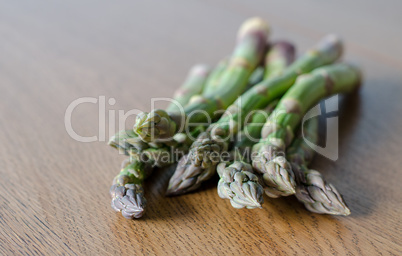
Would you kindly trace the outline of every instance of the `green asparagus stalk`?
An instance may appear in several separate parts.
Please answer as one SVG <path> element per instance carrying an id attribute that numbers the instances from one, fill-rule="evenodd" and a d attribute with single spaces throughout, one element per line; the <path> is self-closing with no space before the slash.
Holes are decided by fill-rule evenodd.
<path id="1" fill-rule="evenodd" d="M 306 142 L 306 140 L 315 145 L 318 143 L 318 118 L 312 118 L 307 123 L 297 139 L 295 139 L 289 147 L 287 151 L 287 158 L 291 164 L 296 180 L 296 192 L 295 194 L 298 200 L 303 203 L 308 210 L 315 213 L 337 215 L 349 215 L 350 211 L 343 199 L 341 195 L 332 184 L 326 182 L 323 177 L 318 171 L 309 169 L 306 167 L 310 164 L 315 152 Z"/>
<path id="2" fill-rule="evenodd" d="M 220 178 L 218 185 L 218 194 L 221 198 L 230 200 L 231 205 L 235 208 L 243 208 L 245 207 L 249 209 L 260 208 L 263 201 L 263 188 L 259 183 L 259 178 L 254 172 L 252 167 L 250 164 L 250 149 L 259 139 L 263 125 L 274 108 L 275 102 L 265 109 L 255 112 L 252 117 L 252 121 L 246 125 L 243 131 L 239 135 L 239 139 L 236 143 L 232 152 L 234 152 L 234 163 L 227 162 L 229 163 L 222 162 L 217 165 L 217 172 Z"/>
<path id="3" fill-rule="evenodd" d="M 272 197 L 287 196 L 295 193 L 295 177 L 290 164 L 286 159 L 284 153 L 286 146 L 293 140 L 293 132 L 299 124 L 306 111 L 322 99 L 338 93 L 348 93 L 355 89 L 360 82 L 360 72 L 357 68 L 347 64 L 334 64 L 328 66 L 316 69 L 312 73 L 301 76 L 291 88 L 283 97 L 262 130 L 261 140 L 253 148 L 254 157 L 252 162 L 255 169 L 263 175 L 263 180 L 266 187 L 265 191 L 268 196 Z"/>
<path id="4" fill-rule="evenodd" d="M 216 111 L 225 109 L 245 90 L 249 78 L 253 71 L 258 65 L 263 57 L 265 51 L 269 29 L 267 24 L 259 18 L 253 18 L 246 21 L 241 27 L 238 33 L 238 38 L 236 46 L 227 67 L 223 72 L 216 90 L 209 90 L 198 97 L 192 99 L 190 104 L 184 107 L 184 111 L 175 112 L 171 112 L 159 109 L 138 115 L 134 127 L 134 131 L 146 142 L 154 141 L 160 139 L 169 139 L 176 133 L 181 132 L 185 129 L 193 129 L 192 124 L 207 122 L 213 115 Z"/>
<path id="5" fill-rule="evenodd" d="M 191 147 L 190 154 L 180 161 L 174 174 L 171 178 L 168 186 L 167 195 L 179 195 L 197 189 L 203 181 L 207 180 L 215 174 L 217 165 L 220 161 L 220 157 L 223 152 L 227 152 L 230 141 L 215 137 L 213 139 L 211 134 L 215 131 L 214 128 L 217 127 L 221 128 L 223 124 L 225 128 L 231 128 L 232 134 L 236 135 L 237 131 L 235 128 L 239 126 L 234 119 L 228 119 L 232 111 L 235 115 L 238 108 L 236 105 L 231 105 L 218 122 L 210 126 L 207 132 L 200 135 Z M 273 45 L 266 55 L 271 56 L 275 56 L 276 58 L 287 59 L 294 57 L 294 48 L 291 44 L 284 42 Z M 273 61 L 265 64 L 266 70 L 273 69 L 278 70 L 281 69 L 275 66 L 279 64 L 282 69 L 286 69 L 283 65 L 284 61 L 275 61 L 273 57 L 266 58 L 266 60 Z M 279 75 L 280 72 L 272 72 L 271 75 Z M 227 120 L 229 120 L 231 124 L 227 125 Z M 247 115 L 252 111 L 248 111 Z M 261 108 L 266 107 L 266 105 L 261 107 Z M 244 119 L 241 123 L 244 124 Z"/>

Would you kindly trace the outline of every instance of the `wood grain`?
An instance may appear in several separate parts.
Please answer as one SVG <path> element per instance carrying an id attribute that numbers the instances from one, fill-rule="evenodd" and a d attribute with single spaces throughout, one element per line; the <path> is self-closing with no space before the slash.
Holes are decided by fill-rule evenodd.
<path id="1" fill-rule="evenodd" d="M 250 1 L 230 0 L 198 1 L 170 0 L 166 1 L 103 1 L 33 2 L 1 1 L 0 6 L 0 140 L 3 144 L 0 148 L 0 255 L 88 255 L 131 254 L 187 255 L 191 254 L 338 255 L 402 255 L 402 189 L 401 158 L 402 132 L 402 55 L 399 11 L 402 6 L 399 1 Z M 335 32 L 343 36 L 347 44 L 346 59 L 359 63 L 364 68 L 365 80 L 361 93 L 343 99 L 340 111 L 340 157 L 334 162 L 321 157 L 316 157 L 313 167 L 322 171 L 328 180 L 342 192 L 352 211 L 350 217 L 329 217 L 309 213 L 294 198 L 266 199 L 263 210 L 234 210 L 227 201 L 219 200 L 216 191 L 216 180 L 210 182 L 198 193 L 171 198 L 163 197 L 172 169 L 160 170 L 146 184 L 149 207 L 145 218 L 130 222 L 111 210 L 108 188 L 123 158 L 103 142 L 79 143 L 67 134 L 64 124 L 64 116 L 67 106 L 76 98 L 105 96 L 116 100 L 115 106 L 107 105 L 107 110 L 150 109 L 150 97 L 169 96 L 182 80 L 191 65 L 201 62 L 213 64 L 230 52 L 238 25 L 246 18 L 254 15 L 260 15 L 272 23 L 274 39 L 285 38 L 296 42 L 300 53 L 326 33 Z M 73 127 L 77 133 L 87 136 L 98 135 L 98 105 L 85 103 L 73 112 Z M 132 126 L 132 117 L 126 124 Z"/>

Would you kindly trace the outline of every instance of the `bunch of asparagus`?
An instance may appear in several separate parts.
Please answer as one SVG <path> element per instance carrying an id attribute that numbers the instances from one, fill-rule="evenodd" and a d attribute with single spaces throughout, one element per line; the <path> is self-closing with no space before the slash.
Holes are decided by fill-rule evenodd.
<path id="1" fill-rule="evenodd" d="M 203 65 L 198 65 L 191 70 L 185 82 L 174 95 L 174 100 L 165 110 L 157 109 L 139 114 L 132 130 L 122 131 L 111 138 L 109 144 L 130 157 L 122 165 L 121 171 L 115 178 L 110 191 L 113 208 L 127 218 L 141 218 L 146 208 L 143 184 L 145 178 L 150 177 L 153 169 L 173 164 L 181 157 L 169 182 L 166 195 L 173 196 L 197 190 L 205 181 L 218 174 L 220 178 L 218 185 L 218 194 L 221 198 L 228 199 L 234 208 L 262 208 L 263 194 L 273 198 L 294 195 L 310 211 L 324 214 L 347 215 L 351 212 L 334 186 L 326 182 L 318 171 L 307 169 L 315 152 L 304 140 L 316 145 L 318 138 L 318 121 L 313 117 L 304 127 L 302 121 L 305 114 L 321 100 L 336 94 L 350 93 L 357 88 L 361 81 L 361 73 L 357 67 L 344 63 L 336 63 L 342 53 L 342 42 L 334 35 L 326 36 L 315 46 L 295 60 L 295 47 L 287 41 L 269 42 L 269 25 L 260 18 L 251 18 L 243 23 L 239 30 L 233 53 L 221 61 L 211 70 Z M 294 134 L 303 127 L 305 132 L 295 139 Z"/>

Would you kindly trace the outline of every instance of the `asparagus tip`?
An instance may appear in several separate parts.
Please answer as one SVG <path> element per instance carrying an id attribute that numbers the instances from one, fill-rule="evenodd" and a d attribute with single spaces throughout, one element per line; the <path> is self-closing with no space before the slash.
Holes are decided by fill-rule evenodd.
<path id="1" fill-rule="evenodd" d="M 225 199 L 229 199 L 233 207 L 238 209 L 246 207 L 247 209 L 262 208 L 261 205 L 263 202 L 263 187 L 259 184 L 259 180 L 258 176 L 253 173 L 252 165 L 241 161 L 236 161 L 229 165 L 229 166 L 225 163 L 219 164 L 217 168 L 220 179 L 218 185 L 218 194 L 221 198 Z"/>
<path id="2" fill-rule="evenodd" d="M 345 207 L 345 209 L 343 213 L 344 216 L 347 216 L 351 214 L 351 212 L 349 208 L 347 207 Z"/>
<path id="3" fill-rule="evenodd" d="M 113 184 L 110 190 L 110 193 L 112 197 L 111 205 L 114 210 L 122 213 L 122 216 L 128 219 L 134 219 L 141 218 L 145 212 L 146 204 L 146 199 L 145 199 L 142 186 L 137 184 L 127 184 L 124 186 L 116 184 Z"/>
<path id="4" fill-rule="evenodd" d="M 220 161 L 220 153 L 228 150 L 228 143 L 219 139 L 214 139 L 207 133 L 205 133 L 201 136 L 193 143 L 189 154 L 189 158 L 195 166 L 200 166 L 204 169 L 210 168 L 212 166 L 217 165 Z"/>
<path id="5" fill-rule="evenodd" d="M 199 188 L 204 181 L 209 179 L 215 174 L 216 170 L 216 165 L 207 166 L 205 169 L 201 166 L 197 166 L 187 161 L 187 155 L 182 157 L 178 164 L 174 173 L 169 182 L 168 188 L 165 194 L 167 196 L 175 196 L 187 193 L 195 190 Z"/>
<path id="6" fill-rule="evenodd" d="M 151 113 L 144 112 L 138 115 L 135 123 L 133 128 L 134 132 L 140 136 L 143 141 L 147 142 L 151 142 L 157 139 L 162 138 L 171 138 L 176 132 L 176 124 L 165 110 L 158 109 L 150 112 Z"/>
<path id="7" fill-rule="evenodd" d="M 299 201 L 303 202 L 305 206 L 309 211 L 321 214 L 342 215 L 347 216 L 351 214 L 350 210 L 347 206 L 342 196 L 332 184 L 328 183 L 324 180 L 322 175 L 318 171 L 309 169 L 311 170 L 304 170 L 305 181 L 301 182 L 297 188 L 296 195 Z"/>
<path id="8" fill-rule="evenodd" d="M 282 196 L 288 196 L 296 193 L 296 184 L 294 178 L 294 174 L 290 165 L 284 156 L 279 156 L 274 158 L 274 159 L 264 163 L 264 162 L 260 163 L 256 161 L 254 163 L 254 167 L 262 173 L 262 177 L 265 188 L 264 187 L 265 192 L 269 197 L 276 198 Z"/>
<path id="9" fill-rule="evenodd" d="M 197 180 L 193 178 L 188 178 L 190 179 L 171 180 L 167 189 L 165 193 L 165 196 L 169 197 L 182 195 L 195 190 L 199 188 L 201 184 L 199 183 L 202 181 L 197 181 Z"/>

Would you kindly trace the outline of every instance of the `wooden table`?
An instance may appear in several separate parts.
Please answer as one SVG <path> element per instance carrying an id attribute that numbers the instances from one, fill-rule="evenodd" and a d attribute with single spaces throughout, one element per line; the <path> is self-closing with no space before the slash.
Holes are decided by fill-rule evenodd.
<path id="1" fill-rule="evenodd" d="M 185 255 L 194 254 L 262 254 L 269 255 L 322 254 L 353 255 L 402 254 L 402 176 L 401 172 L 402 160 L 402 49 L 400 1 L 254 1 L 226 0 L 202 1 L 167 0 L 163 1 L 101 1 L 29 2 L 3 1 L 0 5 L 0 107 L 1 111 L 0 226 L 0 254 L 48 255 L 167 254 Z M 122 157 L 109 147 L 98 133 L 98 107 L 104 95 L 106 100 L 106 123 L 100 122 L 109 136 L 109 111 L 137 109 L 149 110 L 151 97 L 168 97 L 181 82 L 190 66 L 200 62 L 213 64 L 232 50 L 236 30 L 244 19 L 258 14 L 272 23 L 274 39 L 286 38 L 297 43 L 300 54 L 326 33 L 335 32 L 342 35 L 346 43 L 346 59 L 361 64 L 365 74 L 364 86 L 360 93 L 341 101 L 339 159 L 335 162 L 322 157 L 316 157 L 313 167 L 322 171 L 327 179 L 342 192 L 352 211 L 349 217 L 322 216 L 308 212 L 295 198 L 265 199 L 263 210 L 236 210 L 216 195 L 216 180 L 205 185 L 205 189 L 197 193 L 166 199 L 164 193 L 172 170 L 158 171 L 146 185 L 149 207 L 146 215 L 142 220 L 130 221 L 111 210 L 108 190 L 113 177 L 117 174 Z M 65 128 L 64 117 L 68 105 L 82 96 L 99 100 L 96 104 L 81 104 L 72 114 L 73 130 L 81 136 L 98 136 L 98 142 L 82 143 L 71 138 Z M 127 128 L 133 124 L 134 116 L 127 121 Z M 115 105 L 107 104 L 110 97 L 115 99 Z"/>

